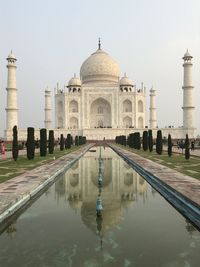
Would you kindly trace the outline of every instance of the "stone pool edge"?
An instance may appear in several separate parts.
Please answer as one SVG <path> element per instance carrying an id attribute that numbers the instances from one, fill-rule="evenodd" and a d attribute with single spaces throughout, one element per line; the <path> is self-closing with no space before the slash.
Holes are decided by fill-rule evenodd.
<path id="1" fill-rule="evenodd" d="M 196 203 L 189 198 L 178 191 L 174 188 L 168 185 L 168 184 L 161 180 L 154 174 L 153 174 L 144 167 L 146 166 L 142 166 L 135 161 L 134 161 L 127 156 L 126 155 L 128 151 L 124 150 L 125 153 L 123 153 L 123 148 L 119 148 L 111 144 L 107 145 L 112 149 L 130 165 L 153 187 L 172 205 L 185 217 L 188 219 L 200 230 L 200 207 L 198 203 Z M 156 164 L 159 165 L 159 164 L 152 162 L 152 164 Z M 135 154 L 137 156 L 141 158 L 141 157 Z M 163 167 L 160 164 L 161 168 Z"/>
<path id="2" fill-rule="evenodd" d="M 12 200 L 5 209 L 0 215 L 0 224 L 4 223 L 7 219 L 13 215 L 19 210 L 25 206 L 31 200 L 35 197 L 50 184 L 54 182 L 57 176 L 69 169 L 72 165 L 84 155 L 94 144 L 88 144 L 88 145 L 76 151 L 72 151 L 72 152 L 56 160 L 58 163 L 60 159 L 69 157 L 69 155 L 73 155 L 73 153 L 75 154 L 73 159 L 69 160 L 71 161 L 66 161 L 61 168 L 57 169 L 55 167 L 55 172 L 46 176 L 45 175 L 45 180 L 40 183 L 33 186 L 31 190 L 29 191 L 24 192 L 24 194 Z M 33 172 L 38 170 L 42 167 L 41 166 L 39 167 L 34 169 L 30 171 L 29 172 L 29 173 L 33 173 Z M 81 152 L 79 153 L 75 153 L 79 151 Z M 53 163 L 51 163 L 47 165 L 50 165 L 49 166 Z M 54 162 L 55 165 L 57 163 L 55 162 Z M 13 178 L 14 179 L 18 177 Z"/>

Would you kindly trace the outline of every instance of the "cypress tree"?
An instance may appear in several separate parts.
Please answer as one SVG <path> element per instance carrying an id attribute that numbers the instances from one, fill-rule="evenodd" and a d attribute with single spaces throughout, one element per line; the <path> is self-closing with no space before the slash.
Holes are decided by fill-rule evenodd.
<path id="1" fill-rule="evenodd" d="M 130 146 L 130 135 L 128 135 L 127 140 L 127 145 Z"/>
<path id="2" fill-rule="evenodd" d="M 87 140 L 85 135 L 83 138 L 84 140 L 84 144 L 86 144 Z"/>
<path id="3" fill-rule="evenodd" d="M 12 150 L 12 156 L 15 161 L 17 160 L 18 156 L 18 135 L 17 128 L 16 124 L 13 128 L 13 135 Z"/>
<path id="4" fill-rule="evenodd" d="M 138 131 L 136 134 L 136 142 L 137 146 L 136 144 L 136 149 L 140 150 L 141 148 L 141 143 L 140 134 Z"/>
<path id="5" fill-rule="evenodd" d="M 79 142 L 78 140 L 79 144 L 80 145 L 84 144 L 82 142 L 82 136 L 77 137 L 79 138 Z"/>
<path id="6" fill-rule="evenodd" d="M 186 134 L 185 145 L 185 158 L 187 161 L 190 157 L 189 145 L 190 145 L 189 141 L 188 134 Z"/>
<path id="7" fill-rule="evenodd" d="M 30 127 L 28 127 L 27 130 L 27 141 L 26 145 L 27 149 L 27 157 L 30 161 L 30 159 L 34 159 L 35 152 L 35 148 L 34 133 L 34 128 Z"/>
<path id="8" fill-rule="evenodd" d="M 149 151 L 152 152 L 153 150 L 153 141 L 152 130 L 149 130 L 148 133 L 148 143 Z"/>
<path id="9" fill-rule="evenodd" d="M 73 146 L 73 136 L 71 134 L 71 146 Z"/>
<path id="10" fill-rule="evenodd" d="M 168 138 L 168 156 L 171 157 L 172 155 L 172 143 L 171 136 L 169 133 Z"/>
<path id="11" fill-rule="evenodd" d="M 54 142 L 55 144 L 54 135 L 54 131 L 53 130 L 49 130 L 49 134 L 48 145 L 48 150 L 49 154 L 53 154 L 54 152 Z"/>
<path id="12" fill-rule="evenodd" d="M 71 148 L 71 134 L 67 134 L 66 144 L 66 148 L 69 149 Z"/>
<path id="13" fill-rule="evenodd" d="M 60 139 L 60 151 L 63 151 L 64 150 L 64 146 L 65 142 L 64 139 L 63 134 L 61 134 Z"/>
<path id="14" fill-rule="evenodd" d="M 77 135 L 75 137 L 75 146 L 78 146 L 79 144 L 78 140 L 79 142 L 79 139 Z"/>
<path id="15" fill-rule="evenodd" d="M 143 131 L 143 136 L 142 143 L 143 149 L 145 152 L 148 148 L 148 132 L 147 131 Z"/>
<path id="16" fill-rule="evenodd" d="M 129 136 L 129 144 L 130 148 L 134 148 L 134 133 L 131 133 Z"/>
<path id="17" fill-rule="evenodd" d="M 47 152 L 47 131 L 44 127 L 43 129 L 40 129 L 40 156 L 46 156 Z"/>
<path id="18" fill-rule="evenodd" d="M 159 130 L 157 131 L 156 146 L 156 150 L 157 154 L 161 155 L 162 153 L 163 146 L 162 141 L 162 134 L 161 130 Z"/>

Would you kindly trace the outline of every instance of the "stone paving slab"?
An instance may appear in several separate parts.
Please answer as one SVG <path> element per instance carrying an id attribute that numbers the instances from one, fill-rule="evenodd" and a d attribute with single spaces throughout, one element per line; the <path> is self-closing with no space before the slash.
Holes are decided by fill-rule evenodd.
<path id="1" fill-rule="evenodd" d="M 136 167 L 140 174 L 146 178 L 149 178 L 146 180 L 154 186 L 155 185 L 160 193 L 164 195 L 172 204 L 176 206 L 176 200 L 179 202 L 177 206 L 182 206 L 180 208 L 182 213 L 187 216 L 188 210 L 192 209 L 192 213 L 195 212 L 189 218 L 191 221 L 195 215 L 196 217 L 193 222 L 195 223 L 198 228 L 200 228 L 200 181 L 196 179 L 169 168 L 165 166 L 160 165 L 157 163 L 133 153 L 125 150 L 113 144 L 109 146 L 112 148 L 130 164 Z M 184 205 L 187 206 L 185 211 Z M 160 186 L 161 190 L 159 190 Z"/>
<path id="2" fill-rule="evenodd" d="M 46 187 L 49 183 L 53 182 L 58 175 L 67 169 L 78 159 L 94 145 L 89 143 L 89 145 L 82 147 L 79 149 L 62 157 L 57 159 L 49 164 L 47 164 L 26 172 L 25 173 L 0 184 L 0 224 L 6 219 L 12 215 L 25 204 L 40 191 Z"/>

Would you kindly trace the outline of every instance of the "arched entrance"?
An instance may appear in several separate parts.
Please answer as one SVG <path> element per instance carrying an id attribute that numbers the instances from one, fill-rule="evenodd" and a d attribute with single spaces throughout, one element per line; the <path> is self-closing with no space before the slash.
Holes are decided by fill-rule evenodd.
<path id="1" fill-rule="evenodd" d="M 102 98 L 99 98 L 92 102 L 90 109 L 90 127 L 93 128 L 98 128 L 111 127 L 111 108 L 110 103 L 106 100 Z"/>

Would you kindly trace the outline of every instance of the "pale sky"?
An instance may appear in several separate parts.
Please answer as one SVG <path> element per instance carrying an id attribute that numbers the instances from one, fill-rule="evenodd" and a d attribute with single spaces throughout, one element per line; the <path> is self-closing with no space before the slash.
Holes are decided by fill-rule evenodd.
<path id="1" fill-rule="evenodd" d="M 200 98 L 200 0 L 194 0 L 81 0 L 0 0 L 0 135 L 1 137 L 6 126 L 6 89 L 7 77 L 6 58 L 12 49 L 17 58 L 17 77 L 19 120 L 19 128 L 25 128 L 31 126 L 37 128 L 44 128 L 44 90 L 48 85 L 52 91 L 52 95 L 57 82 L 63 87 L 76 72 L 78 76 L 80 68 L 84 60 L 97 49 L 99 36 L 102 40 L 102 49 L 109 53 L 119 64 L 122 76 L 125 71 L 138 87 L 143 81 L 147 89 L 147 114 L 149 113 L 149 90 L 153 84 L 156 91 L 158 126 L 163 128 L 167 125 L 182 126 L 182 95 L 183 75 L 182 58 L 187 48 L 193 57 L 193 79 L 195 102 L 196 124 L 200 135 L 200 122 L 199 118 L 200 110 L 199 102 Z M 147 126 L 149 119 L 147 115 Z"/>

